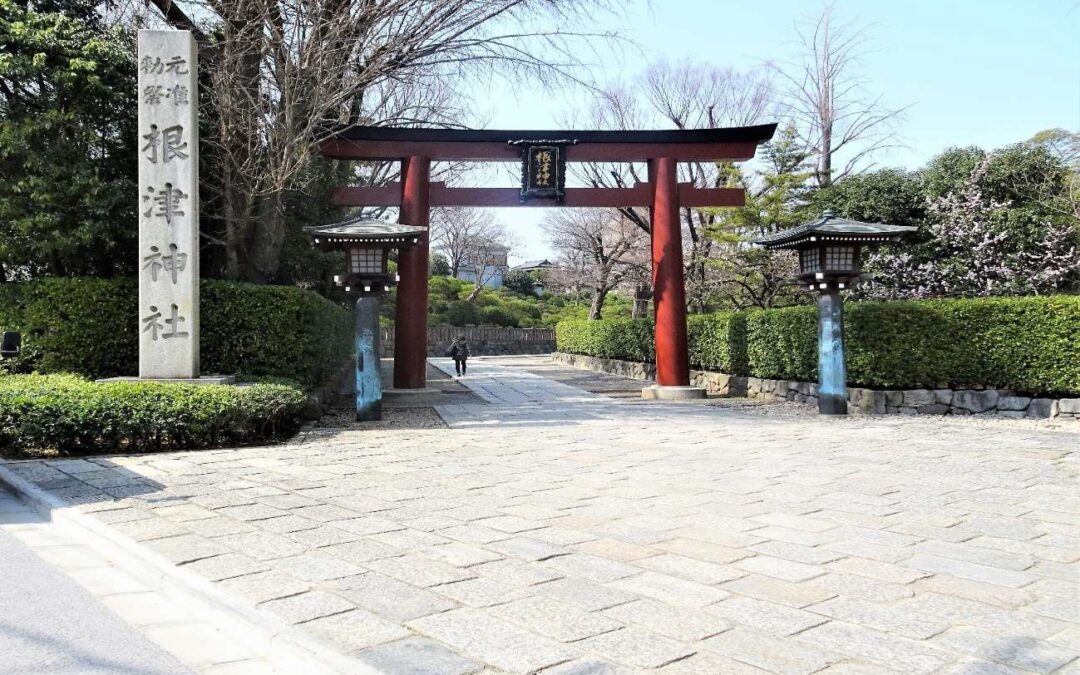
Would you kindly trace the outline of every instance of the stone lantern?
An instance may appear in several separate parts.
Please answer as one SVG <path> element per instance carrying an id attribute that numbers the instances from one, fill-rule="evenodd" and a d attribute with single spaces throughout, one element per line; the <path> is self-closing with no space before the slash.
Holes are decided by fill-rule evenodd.
<path id="1" fill-rule="evenodd" d="M 426 228 L 374 220 L 357 219 L 335 224 L 305 228 L 315 246 L 324 251 L 343 251 L 346 256 L 346 274 L 334 276 L 335 283 L 356 298 L 356 413 L 358 421 L 381 420 L 382 387 L 380 368 L 380 329 L 379 322 L 381 298 L 397 280 L 389 273 L 389 254 L 391 249 L 403 249 L 418 243 Z"/>
<path id="2" fill-rule="evenodd" d="M 844 360 L 842 302 L 839 291 L 849 288 L 860 279 L 860 261 L 863 251 L 871 246 L 898 241 L 905 235 L 915 231 L 915 227 L 853 221 L 836 216 L 831 210 L 826 210 L 818 220 L 756 239 L 752 243 L 771 249 L 787 249 L 798 251 L 800 270 L 797 280 L 809 290 L 818 292 L 818 358 L 819 374 L 818 397 L 819 413 L 829 415 L 843 415 L 847 413 L 846 369 Z"/>

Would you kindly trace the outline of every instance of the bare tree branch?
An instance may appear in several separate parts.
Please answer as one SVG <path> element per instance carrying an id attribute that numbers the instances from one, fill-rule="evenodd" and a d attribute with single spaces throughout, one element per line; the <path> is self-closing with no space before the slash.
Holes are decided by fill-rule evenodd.
<path id="1" fill-rule="evenodd" d="M 895 123 L 907 108 L 890 108 L 881 97 L 868 94 L 866 82 L 859 72 L 868 36 L 867 28 L 850 23 L 844 24 L 836 21 L 834 5 L 828 4 L 812 22 L 797 29 L 801 60 L 774 69 L 786 86 L 787 114 L 795 123 L 816 161 L 814 175 L 818 186 L 826 186 L 845 176 L 869 167 L 868 160 L 876 151 L 895 146 Z M 836 168 L 837 156 L 846 158 L 841 170 Z"/>
<path id="2" fill-rule="evenodd" d="M 500 74 L 550 84 L 588 81 L 584 62 L 589 53 L 620 39 L 614 35 L 567 31 L 562 28 L 599 9 L 616 6 L 611 0 L 190 0 L 150 0 L 170 24 L 197 32 L 204 44 L 204 64 L 209 87 L 205 110 L 215 129 L 203 137 L 221 175 L 206 177 L 220 195 L 208 201 L 226 225 L 227 276 L 259 281 L 274 278 L 285 236 L 283 194 L 303 188 L 319 140 L 333 127 L 344 124 L 412 124 L 459 126 L 471 118 L 463 83 Z"/>
<path id="3" fill-rule="evenodd" d="M 600 319 L 607 295 L 626 280 L 640 281 L 648 275 L 649 241 L 644 232 L 615 209 L 577 209 L 573 210 L 553 210 L 545 215 L 542 225 L 560 256 L 560 264 L 556 275 L 573 277 L 569 279 L 555 279 L 559 285 L 591 289 L 593 296 L 589 319 Z"/>

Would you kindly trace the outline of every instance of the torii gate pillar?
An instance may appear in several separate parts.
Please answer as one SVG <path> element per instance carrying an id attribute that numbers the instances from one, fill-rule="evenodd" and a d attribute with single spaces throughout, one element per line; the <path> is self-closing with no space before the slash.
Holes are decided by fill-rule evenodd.
<path id="1" fill-rule="evenodd" d="M 649 182 L 653 185 L 653 202 L 651 210 L 652 280 L 654 292 L 654 325 L 656 365 L 656 383 L 660 386 L 689 386 L 689 376 L 686 312 L 681 226 L 675 161 L 669 158 L 659 158 L 648 161 Z"/>
<path id="2" fill-rule="evenodd" d="M 652 275 L 654 307 L 654 328 L 656 371 L 656 385 L 642 390 L 643 398 L 672 399 L 705 398 L 705 389 L 690 387 L 685 291 L 679 194 L 676 160 L 667 156 L 648 160 L 649 181 L 652 187 L 651 219 Z"/>
<path id="3" fill-rule="evenodd" d="M 395 323 L 394 373 L 393 383 L 396 389 L 424 389 L 426 384 L 428 286 L 429 262 L 429 235 L 425 231 L 414 246 L 400 252 L 398 262 L 398 281 Z M 399 214 L 399 223 L 427 228 L 429 224 L 430 182 L 430 157 L 411 156 L 402 161 L 402 191 Z"/>

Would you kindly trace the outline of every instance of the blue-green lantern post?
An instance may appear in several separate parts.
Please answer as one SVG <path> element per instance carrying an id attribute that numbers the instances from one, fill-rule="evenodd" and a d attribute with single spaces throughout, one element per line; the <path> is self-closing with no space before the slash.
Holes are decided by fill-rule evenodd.
<path id="1" fill-rule="evenodd" d="M 335 283 L 349 295 L 357 298 L 355 307 L 356 401 L 356 415 L 358 422 L 382 419 L 382 387 L 380 363 L 380 300 L 396 281 L 389 271 L 389 250 L 406 248 L 417 243 L 425 228 L 373 220 L 358 219 L 331 225 L 306 228 L 315 246 L 327 251 L 340 250 L 346 253 L 347 274 L 335 276 Z"/>
<path id="2" fill-rule="evenodd" d="M 860 279 L 860 260 L 863 250 L 873 245 L 900 240 L 904 235 L 916 231 L 915 227 L 859 222 L 838 217 L 830 210 L 826 210 L 818 220 L 755 239 L 753 243 L 772 249 L 789 249 L 799 252 L 800 273 L 796 281 L 806 286 L 807 290 L 818 292 L 818 403 L 820 415 L 847 415 L 846 367 L 844 351 L 843 302 L 841 292 L 855 284 Z"/>
<path id="3" fill-rule="evenodd" d="M 820 414 L 842 415 L 847 413 L 846 371 L 843 336 L 843 306 L 842 299 L 837 291 L 830 290 L 820 293 L 818 299 L 818 359 L 819 379 L 818 394 L 819 410 Z"/>
<path id="4" fill-rule="evenodd" d="M 379 322 L 381 299 L 381 294 L 372 293 L 358 297 L 355 310 L 355 360 L 356 416 L 358 421 L 368 421 L 382 419 L 382 390 L 380 360 L 380 329 Z"/>

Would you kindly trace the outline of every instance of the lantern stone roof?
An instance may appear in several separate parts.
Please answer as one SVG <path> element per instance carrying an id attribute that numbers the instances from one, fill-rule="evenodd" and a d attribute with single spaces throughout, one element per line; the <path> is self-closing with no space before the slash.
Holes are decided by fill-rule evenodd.
<path id="1" fill-rule="evenodd" d="M 427 228 L 373 219 L 357 218 L 327 225 L 307 227 L 303 228 L 312 238 L 314 243 L 323 248 L 335 248 L 342 244 L 359 243 L 382 244 L 393 248 L 410 246 L 416 242 L 418 236 L 426 232 Z"/>
<path id="2" fill-rule="evenodd" d="M 832 210 L 826 210 L 819 219 L 785 230 L 754 239 L 752 243 L 770 248 L 799 248 L 811 241 L 868 241 L 883 242 L 899 240 L 904 235 L 916 231 L 916 227 L 863 222 L 851 220 L 836 216 Z"/>

